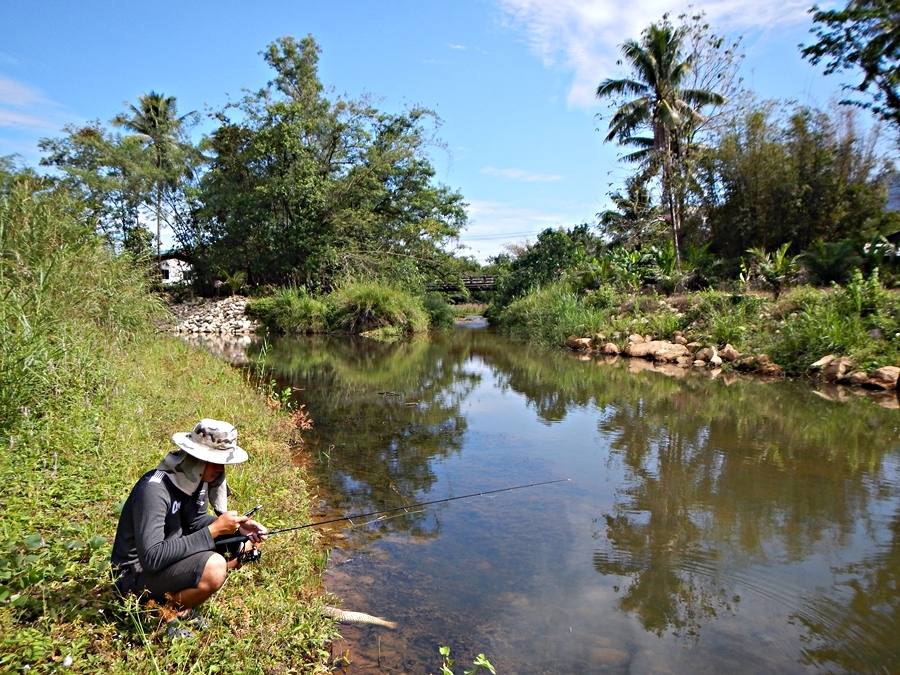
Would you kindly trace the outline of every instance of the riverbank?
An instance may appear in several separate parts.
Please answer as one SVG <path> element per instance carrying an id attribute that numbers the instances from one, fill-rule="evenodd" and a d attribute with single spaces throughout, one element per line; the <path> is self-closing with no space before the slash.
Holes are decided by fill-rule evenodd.
<path id="1" fill-rule="evenodd" d="M 232 421 L 239 430 L 241 445 L 249 451 L 251 461 L 230 471 L 231 507 L 240 510 L 262 502 L 264 522 L 271 527 L 305 521 L 310 501 L 305 474 L 291 459 L 301 439 L 289 416 L 271 408 L 236 369 L 208 354 L 167 337 L 149 337 L 110 353 L 107 385 L 84 400 L 80 411 L 65 419 L 64 428 L 23 427 L 11 437 L 0 475 L 5 486 L 15 485 L 15 494 L 7 489 L 3 499 L 5 546 L 0 562 L 6 586 L 17 591 L 0 605 L 0 669 L 16 671 L 28 666 L 32 672 L 55 672 L 60 665 L 69 664 L 73 672 L 141 672 L 189 670 L 193 664 L 222 665 L 239 672 L 297 669 L 306 672 L 325 672 L 330 640 L 336 635 L 333 622 L 320 614 L 319 587 L 325 558 L 312 533 L 307 531 L 267 543 L 261 563 L 231 575 L 225 588 L 208 605 L 211 627 L 196 640 L 170 645 L 161 635 L 160 619 L 155 613 L 127 607 L 112 592 L 108 577 L 108 560 L 119 509 L 134 482 L 166 453 L 172 431 L 190 429 L 201 415 Z"/>
<path id="2" fill-rule="evenodd" d="M 291 460 L 301 441 L 298 431 L 309 423 L 302 414 L 287 416 L 268 387 L 259 387 L 242 373 L 211 355 L 154 331 L 152 322 L 165 320 L 161 301 L 151 291 L 146 262 L 115 251 L 82 218 L 80 205 L 68 192 L 27 176 L 20 176 L 0 192 L 0 422 L 0 672 L 186 672 L 199 667 L 206 670 L 325 672 L 335 625 L 321 614 L 320 588 L 325 556 L 311 532 L 268 542 L 262 562 L 230 576 L 228 585 L 207 605 L 210 627 L 195 640 L 171 644 L 162 637 L 159 614 L 119 600 L 110 584 L 109 559 L 120 508 L 134 483 L 167 453 L 172 432 L 189 430 L 203 416 L 234 422 L 252 461 L 230 471 L 231 506 L 240 510 L 264 503 L 263 522 L 277 527 L 306 519 L 309 500 L 305 475 Z"/>
<path id="3" fill-rule="evenodd" d="M 778 298 L 760 293 L 733 293 L 707 291 L 670 297 L 620 294 L 608 288 L 576 292 L 564 281 L 541 288 L 492 313 L 493 322 L 504 332 L 518 338 L 560 346 L 588 354 L 632 357 L 667 363 L 686 369 L 738 371 L 768 376 L 814 376 L 828 382 L 888 391 L 896 388 L 900 362 L 900 294 L 882 288 L 876 278 L 852 280 L 846 287 L 832 289 L 794 288 Z"/>

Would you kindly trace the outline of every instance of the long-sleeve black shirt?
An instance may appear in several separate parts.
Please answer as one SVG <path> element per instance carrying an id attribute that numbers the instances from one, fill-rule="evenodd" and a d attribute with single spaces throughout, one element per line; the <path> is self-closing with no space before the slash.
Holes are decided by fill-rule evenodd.
<path id="1" fill-rule="evenodd" d="M 156 572 L 192 554 L 214 549 L 214 541 L 207 527 L 216 518 L 208 513 L 207 498 L 208 484 L 202 481 L 194 493 L 189 495 L 179 490 L 163 471 L 154 470 L 147 473 L 136 483 L 124 505 L 119 521 L 111 558 L 112 566 L 127 565 L 139 560 L 143 569 L 150 572 Z"/>

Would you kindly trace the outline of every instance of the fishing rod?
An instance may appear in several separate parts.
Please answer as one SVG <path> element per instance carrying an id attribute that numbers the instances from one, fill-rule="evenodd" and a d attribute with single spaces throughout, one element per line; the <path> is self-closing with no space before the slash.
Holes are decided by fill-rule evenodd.
<path id="1" fill-rule="evenodd" d="M 498 489 L 484 491 L 453 497 L 421 502 L 388 509 L 348 515 L 269 531 L 264 536 L 268 536 L 339 522 L 398 512 L 414 508 L 488 495 L 562 482 L 570 482 L 571 479 L 566 478 L 520 485 Z M 215 544 L 220 545 L 249 541 L 248 535 L 239 535 L 230 538 L 217 540 Z"/>

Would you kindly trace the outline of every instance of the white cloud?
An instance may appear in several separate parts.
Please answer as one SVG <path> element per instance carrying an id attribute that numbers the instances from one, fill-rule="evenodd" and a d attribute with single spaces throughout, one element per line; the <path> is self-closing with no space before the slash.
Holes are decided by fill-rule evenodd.
<path id="1" fill-rule="evenodd" d="M 641 30 L 667 12 L 675 16 L 684 11 L 705 11 L 708 20 L 718 32 L 735 30 L 762 29 L 808 21 L 809 0 L 700 0 L 689 3 L 678 0 L 644 0 L 639 3 L 623 3 L 619 0 L 498 0 L 510 24 L 524 32 L 529 45 L 547 66 L 562 67 L 573 71 L 574 77 L 567 96 L 568 105 L 575 107 L 591 107 L 598 104 L 594 95 L 598 83 L 606 77 L 614 76 L 621 71 L 617 64 L 619 45 L 626 39 L 639 37 Z"/>
<path id="2" fill-rule="evenodd" d="M 460 237 L 461 244 L 468 248 L 463 253 L 473 255 L 482 261 L 503 251 L 507 245 L 534 241 L 539 233 L 549 227 L 570 226 L 578 221 L 569 214 L 541 210 L 518 206 L 503 202 L 472 200 L 468 207 L 469 224 Z"/>
<path id="3" fill-rule="evenodd" d="M 556 182 L 562 180 L 563 176 L 555 174 L 547 174 L 535 173 L 516 168 L 498 168 L 491 166 L 485 166 L 480 170 L 483 174 L 505 178 L 516 181 L 525 182 Z"/>
<path id="4" fill-rule="evenodd" d="M 39 105 L 48 103 L 47 99 L 35 88 L 0 75 L 0 105 L 6 105 L 20 107 L 34 105 Z"/>
<path id="5" fill-rule="evenodd" d="M 54 130 L 59 129 L 60 125 L 52 121 L 39 116 L 19 112 L 7 109 L 0 108 L 0 127 L 20 128 Z"/>
<path id="6" fill-rule="evenodd" d="M 452 43 L 448 45 L 448 47 L 453 50 L 465 51 L 467 50 L 467 46 L 462 44 Z"/>
<path id="7" fill-rule="evenodd" d="M 59 104 L 46 97 L 41 91 L 27 84 L 0 75 L 0 127 L 30 133 L 51 131 L 56 132 L 63 126 L 65 111 Z"/>

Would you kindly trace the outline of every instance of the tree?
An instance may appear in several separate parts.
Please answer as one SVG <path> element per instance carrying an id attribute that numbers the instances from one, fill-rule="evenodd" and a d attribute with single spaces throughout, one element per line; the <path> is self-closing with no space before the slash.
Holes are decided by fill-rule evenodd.
<path id="1" fill-rule="evenodd" d="M 691 67 L 691 60 L 683 55 L 684 29 L 676 29 L 666 20 L 652 24 L 643 33 L 640 41 L 628 40 L 622 46 L 622 52 L 632 71 L 632 78 L 605 79 L 598 87 L 595 95 L 600 99 L 625 96 L 635 97 L 618 106 L 609 123 L 607 141 L 618 140 L 621 144 L 638 148 L 624 158 L 633 161 L 646 162 L 649 172 L 661 170 L 663 200 L 668 213 L 673 244 L 678 265 L 681 261 L 680 233 L 683 216 L 685 177 L 677 173 L 685 155 L 684 141 L 688 130 L 703 120 L 700 110 L 703 106 L 723 103 L 723 96 L 706 89 L 691 89 L 683 86 Z M 639 135 L 649 130 L 651 137 Z"/>
<path id="2" fill-rule="evenodd" d="M 665 222 L 660 216 L 658 209 L 653 205 L 651 195 L 646 183 L 640 176 L 632 176 L 626 182 L 626 193 L 614 192 L 609 195 L 614 207 L 598 214 L 602 233 L 606 236 L 610 247 L 621 245 L 635 248 L 639 243 L 657 241 L 660 235 L 665 236 Z"/>
<path id="3" fill-rule="evenodd" d="M 858 84 L 844 85 L 844 89 L 864 95 L 867 100 L 849 99 L 841 102 L 869 109 L 880 118 L 896 127 L 900 127 L 900 32 L 900 4 L 895 0 L 851 0 L 843 10 L 823 10 L 814 6 L 811 11 L 816 25 L 811 30 L 818 39 L 817 43 L 803 47 L 802 54 L 814 64 L 826 61 L 825 74 L 855 69 L 861 70 L 863 77 Z"/>
<path id="4" fill-rule="evenodd" d="M 155 202 L 157 250 L 157 257 L 161 257 L 161 230 L 163 193 L 167 185 L 173 185 L 184 172 L 184 166 L 181 160 L 184 149 L 181 136 L 184 121 L 192 115 L 192 112 L 178 118 L 175 97 L 167 97 L 162 94 L 153 91 L 139 97 L 138 106 L 130 105 L 128 113 L 119 114 L 114 118 L 113 123 L 136 133 L 141 140 L 145 142 L 151 151 L 155 170 L 152 180 L 155 190 Z"/>

